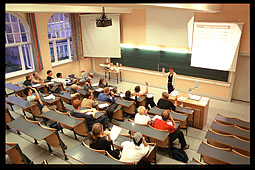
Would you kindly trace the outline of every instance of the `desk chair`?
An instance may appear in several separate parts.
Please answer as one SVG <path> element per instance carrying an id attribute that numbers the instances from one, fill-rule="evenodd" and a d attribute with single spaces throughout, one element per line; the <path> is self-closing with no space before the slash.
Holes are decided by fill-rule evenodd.
<path id="1" fill-rule="evenodd" d="M 231 146 L 223 143 L 220 143 L 210 139 L 207 139 L 207 143 L 209 143 L 211 145 L 221 148 L 231 148 Z M 215 134 L 223 136 L 232 137 L 232 135 L 223 134 L 219 133 L 216 132 L 211 129 L 207 130 Z"/>
<path id="2" fill-rule="evenodd" d="M 69 112 L 69 116 L 73 118 L 78 120 L 82 120 L 84 122 L 82 123 L 77 126 L 73 128 L 74 135 L 76 140 L 78 140 L 76 134 L 80 135 L 78 136 L 87 137 L 89 134 L 89 132 L 86 121 L 84 118 L 79 118 L 73 117 Z"/>
<path id="3" fill-rule="evenodd" d="M 210 165 L 213 164 L 227 164 L 226 162 L 219 160 L 215 158 L 213 158 L 203 154 L 201 154 L 201 157 L 203 161 Z M 208 146 L 213 147 L 217 149 L 223 150 L 226 151 L 230 151 L 230 148 L 220 148 L 209 144 L 203 141 L 202 142 L 202 143 Z"/>
<path id="4" fill-rule="evenodd" d="M 201 165 L 206 165 L 206 164 L 198 160 L 197 158 L 193 157 L 192 161 L 197 163 Z"/>
<path id="5" fill-rule="evenodd" d="M 123 112 L 133 115 L 137 114 L 136 113 L 136 112 L 135 108 L 136 110 L 135 101 L 130 101 L 123 99 L 122 98 L 123 101 L 132 102 L 132 105 L 128 107 L 124 106 L 122 106 L 123 110 Z"/>
<path id="6" fill-rule="evenodd" d="M 192 114 L 188 113 L 187 113 L 184 111 L 180 111 L 174 110 L 178 113 L 181 113 L 187 115 L 188 117 L 188 121 L 187 119 L 188 123 L 187 121 L 188 126 L 193 127 L 194 127 L 194 115 L 195 109 L 190 107 L 184 106 L 186 107 L 183 107 L 179 106 L 179 107 L 188 109 L 192 111 Z"/>
<path id="7" fill-rule="evenodd" d="M 232 147 L 232 152 L 234 149 L 237 153 L 238 152 L 243 155 L 250 157 L 250 151 L 244 150 L 236 147 Z M 240 138 L 236 136 L 232 136 L 235 138 L 244 142 L 250 143 L 250 141 L 247 141 Z"/>
<path id="8" fill-rule="evenodd" d="M 248 123 L 248 121 L 245 121 L 235 117 L 229 117 L 224 115 L 220 113 L 217 114 L 217 115 L 225 118 L 226 121 L 224 121 L 216 119 L 217 121 L 223 124 L 229 125 L 233 125 L 235 124 L 230 122 L 233 122 L 235 120 L 239 120 L 237 121 Z M 238 126 L 246 130 L 250 130 L 250 128 L 248 127 L 243 126 L 236 124 L 236 126 Z"/>
<path id="9" fill-rule="evenodd" d="M 113 115 L 112 119 L 113 118 L 114 119 L 123 121 L 124 120 L 123 113 L 123 107 L 121 105 L 117 105 L 119 106 L 114 110 Z"/>
<path id="10" fill-rule="evenodd" d="M 102 154 L 105 154 L 106 151 L 104 150 L 99 150 L 91 148 L 87 145 L 86 145 L 84 141 L 82 141 L 82 145 L 91 150 Z"/>
<path id="11" fill-rule="evenodd" d="M 64 156 L 65 160 L 68 160 L 67 156 L 65 154 L 65 149 L 67 149 L 67 147 L 63 142 L 60 137 L 57 130 L 56 129 L 42 126 L 40 122 L 38 121 L 32 121 L 26 118 L 28 117 L 24 116 L 25 119 L 30 122 L 36 124 L 45 129 L 54 132 L 51 135 L 47 136 L 44 140 L 46 141 L 49 151 L 49 152 L 53 152 L 51 148 L 51 146 L 53 147 L 60 148 L 62 149 Z"/>
<path id="12" fill-rule="evenodd" d="M 6 145 L 10 146 L 11 148 L 6 151 L 6 152 L 8 155 L 10 159 L 13 164 L 33 164 L 33 160 L 32 162 L 21 150 L 18 144 L 19 143 L 12 143 L 6 142 Z"/>
<path id="13" fill-rule="evenodd" d="M 213 131 L 219 133 L 217 134 L 228 135 L 232 135 L 232 134 L 227 132 L 215 129 L 212 129 Z M 219 122 L 216 120 L 212 121 L 215 122 L 217 124 L 219 124 L 223 126 L 230 127 L 234 127 L 234 125 L 229 125 L 223 124 Z"/>
<path id="14" fill-rule="evenodd" d="M 138 105 L 138 107 L 141 106 L 146 106 L 146 97 L 145 96 L 141 96 L 138 98 L 142 98 L 144 99 L 140 102 L 137 101 Z"/>
<path id="15" fill-rule="evenodd" d="M 5 110 L 5 121 L 7 129 L 8 127 L 7 123 L 11 122 L 11 121 L 15 119 L 11 116 L 11 115 L 8 109 L 6 107 Z"/>
<path id="16" fill-rule="evenodd" d="M 250 160 L 250 155 L 245 155 L 239 152 L 234 149 L 233 148 L 232 152 L 246 158 L 249 158 Z"/>
<path id="17" fill-rule="evenodd" d="M 117 159 L 110 155 L 108 151 L 106 151 L 106 155 L 112 159 L 119 162 L 123 163 L 127 165 L 134 165 L 134 162 L 127 162 L 121 161 Z"/>
<path id="18" fill-rule="evenodd" d="M 238 137 L 244 140 L 249 141 L 250 141 L 250 138 L 245 137 L 240 135 L 235 135 Z M 245 129 L 238 126 L 235 126 L 236 128 L 242 130 L 243 131 L 250 132 L 250 130 Z"/>

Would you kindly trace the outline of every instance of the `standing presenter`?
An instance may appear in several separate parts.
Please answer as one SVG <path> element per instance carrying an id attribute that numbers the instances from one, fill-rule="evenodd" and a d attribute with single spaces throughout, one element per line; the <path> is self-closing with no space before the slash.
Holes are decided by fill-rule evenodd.
<path id="1" fill-rule="evenodd" d="M 162 68 L 163 76 L 167 76 L 167 82 L 168 92 L 169 94 L 175 89 L 177 74 L 174 72 L 173 67 L 169 67 L 169 72 L 167 73 L 165 73 L 165 69 L 164 67 Z"/>

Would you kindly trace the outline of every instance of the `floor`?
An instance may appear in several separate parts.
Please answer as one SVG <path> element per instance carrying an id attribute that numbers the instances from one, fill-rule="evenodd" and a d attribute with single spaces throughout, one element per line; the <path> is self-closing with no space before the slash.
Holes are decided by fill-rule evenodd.
<path id="1" fill-rule="evenodd" d="M 188 133 L 186 136 L 186 130 L 181 130 L 184 132 L 185 138 L 190 147 L 189 149 L 185 150 L 189 158 L 188 164 L 190 163 L 193 157 L 200 159 L 200 154 L 197 153 L 197 150 L 200 144 L 204 139 L 206 133 L 217 113 L 220 113 L 224 115 L 229 116 L 237 117 L 246 121 L 250 121 L 250 103 L 248 103 L 237 101 L 228 102 L 214 99 L 210 99 L 208 114 L 208 118 L 207 123 L 203 130 L 200 130 L 192 127 L 188 127 Z M 22 133 L 19 136 L 14 129 L 6 130 L 6 139 L 5 137 L 6 142 L 17 142 L 23 152 L 29 158 L 36 164 L 41 164 L 43 160 L 47 160 L 49 164 L 82 164 L 77 161 L 70 158 L 65 161 L 63 153 L 61 149 L 53 148 L 53 153 L 49 153 L 47 145 L 45 141 L 39 141 L 37 145 L 32 143 L 35 141 L 30 137 Z M 67 146 L 67 151 L 73 147 L 78 144 L 80 144 L 83 140 L 88 143 L 87 137 L 77 136 L 78 140 L 74 140 L 73 132 L 67 129 L 63 129 L 63 133 L 59 132 L 60 137 Z M 166 150 L 158 149 L 157 154 L 157 165 L 176 164 L 187 164 L 168 157 Z M 124 92 L 129 89 L 133 89 L 137 84 L 126 82 L 116 83 L 116 80 L 109 80 L 108 82 L 109 84 L 117 86 L 118 92 Z M 161 89 L 152 87 L 151 88 L 149 84 L 149 93 L 155 94 L 154 98 L 155 104 L 161 96 L 162 91 L 167 91 L 167 89 Z M 15 118 L 23 115 L 22 109 L 18 107 L 14 107 L 14 112 L 10 111 L 12 116 Z M 12 164 L 7 154 L 6 153 L 6 164 Z M 98 82 L 99 78 L 98 76 L 94 76 L 93 83 Z M 140 84 L 141 88 L 141 91 L 145 90 L 145 82 L 144 84 Z M 125 134 L 129 133 L 123 129 L 121 133 Z M 175 144 L 176 147 L 180 147 L 176 139 Z M 28 112 L 28 117 L 32 116 Z M 43 120 L 37 119 L 41 122 Z"/>

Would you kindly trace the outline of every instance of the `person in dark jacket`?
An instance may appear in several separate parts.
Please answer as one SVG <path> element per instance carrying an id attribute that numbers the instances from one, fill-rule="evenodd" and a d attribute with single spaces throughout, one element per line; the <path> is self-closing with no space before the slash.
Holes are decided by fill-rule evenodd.
<path id="1" fill-rule="evenodd" d="M 177 95 L 175 99 L 175 104 L 173 104 L 169 99 L 168 101 L 169 97 L 169 94 L 167 92 L 163 92 L 162 95 L 162 99 L 161 97 L 158 101 L 157 106 L 158 107 L 162 109 L 169 109 L 175 111 L 177 104 Z"/>
<path id="2" fill-rule="evenodd" d="M 27 74 L 26 77 L 26 79 L 23 83 L 24 86 L 32 86 L 31 81 L 32 83 L 32 75 L 31 74 Z"/>
<path id="3" fill-rule="evenodd" d="M 106 79 L 102 78 L 100 78 L 99 81 L 98 87 L 103 88 L 108 87 L 108 84 Z"/>

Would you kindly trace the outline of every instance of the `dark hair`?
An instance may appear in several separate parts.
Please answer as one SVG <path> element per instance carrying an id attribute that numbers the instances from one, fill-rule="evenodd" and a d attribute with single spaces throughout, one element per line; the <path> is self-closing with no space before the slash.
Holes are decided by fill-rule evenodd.
<path id="1" fill-rule="evenodd" d="M 131 93 L 128 89 L 125 93 L 125 97 L 130 97 L 131 95 Z"/>
<path id="2" fill-rule="evenodd" d="M 133 141 L 135 145 L 140 146 L 140 145 L 142 142 L 143 138 L 142 138 L 136 143 L 135 139 L 133 137 Z"/>
<path id="3" fill-rule="evenodd" d="M 91 92 L 89 91 L 88 90 L 85 94 L 85 98 L 89 98 L 87 97 L 91 96 Z"/>
<path id="4" fill-rule="evenodd" d="M 32 74 L 27 74 L 26 76 L 26 80 L 28 80 L 28 79 L 31 75 Z"/>
<path id="5" fill-rule="evenodd" d="M 53 71 L 49 70 L 47 71 L 47 75 L 51 72 Z"/>
<path id="6" fill-rule="evenodd" d="M 23 92 L 27 97 L 28 95 L 28 91 L 31 89 L 28 87 L 24 89 Z"/>
<path id="7" fill-rule="evenodd" d="M 104 78 L 100 78 L 99 81 L 99 85 L 103 83 L 101 82 L 104 81 Z"/>
<path id="8" fill-rule="evenodd" d="M 39 73 L 36 71 L 33 73 L 33 77 L 35 74 L 35 73 Z"/>
<path id="9" fill-rule="evenodd" d="M 63 74 L 61 73 L 57 73 L 56 76 L 58 78 Z"/>
<path id="10" fill-rule="evenodd" d="M 164 121 L 168 120 L 170 115 L 169 116 L 169 112 L 170 111 L 166 110 L 162 112 L 161 115 L 161 116 Z"/>
<path id="11" fill-rule="evenodd" d="M 112 90 L 115 94 L 117 92 L 117 88 L 113 88 Z"/>
<path id="12" fill-rule="evenodd" d="M 136 86 L 135 88 L 135 92 L 139 92 L 140 90 L 140 86 Z"/>

